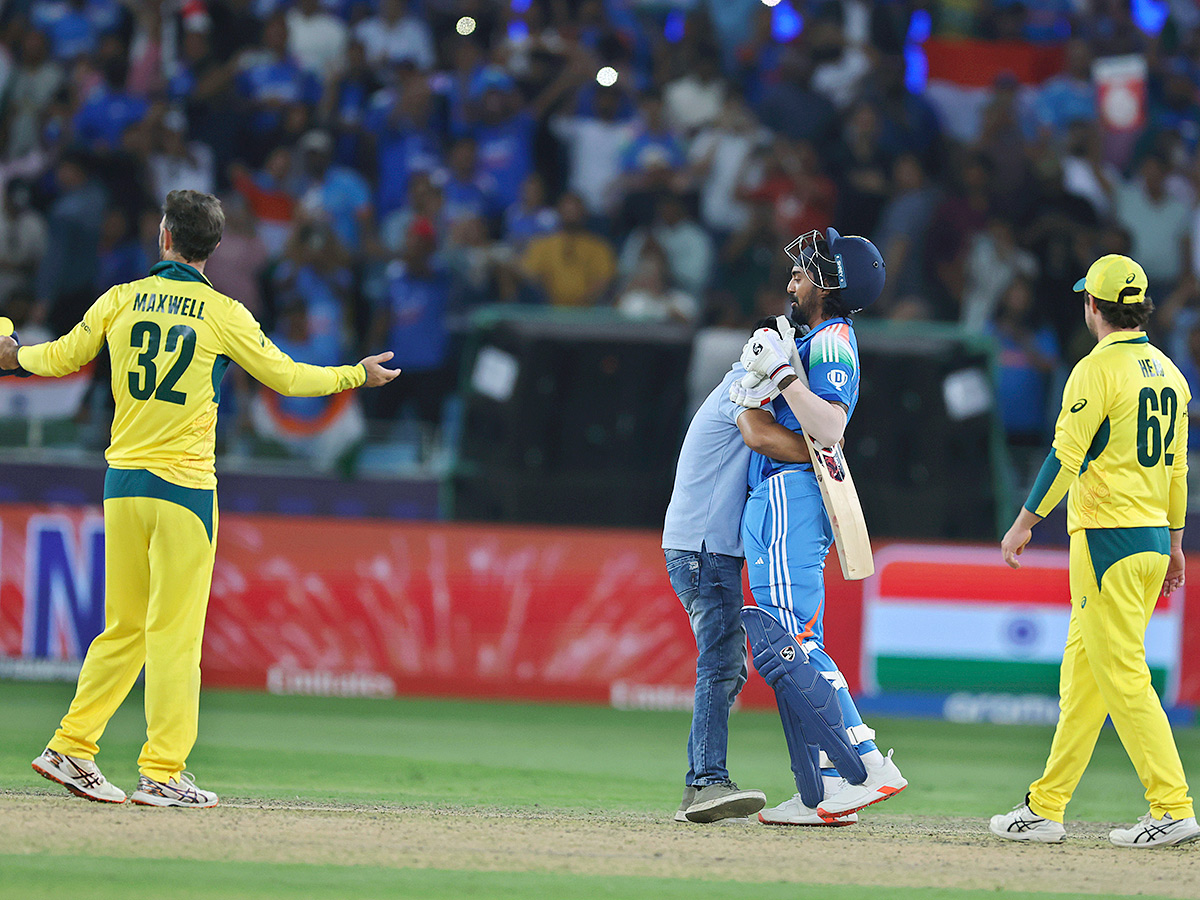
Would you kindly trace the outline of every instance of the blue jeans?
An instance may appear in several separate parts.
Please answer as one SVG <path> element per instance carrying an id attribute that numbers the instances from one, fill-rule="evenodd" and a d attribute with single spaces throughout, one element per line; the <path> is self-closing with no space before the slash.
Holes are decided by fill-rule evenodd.
<path id="1" fill-rule="evenodd" d="M 741 570 L 742 558 L 711 553 L 703 548 L 699 551 L 664 550 L 666 567 L 672 586 L 688 615 L 696 640 L 698 655 L 693 717 L 688 748 L 689 769 L 685 784 L 700 787 L 730 780 L 727 768 L 728 720 L 731 705 L 747 680 L 746 635 L 739 612 L 743 604 Z"/>

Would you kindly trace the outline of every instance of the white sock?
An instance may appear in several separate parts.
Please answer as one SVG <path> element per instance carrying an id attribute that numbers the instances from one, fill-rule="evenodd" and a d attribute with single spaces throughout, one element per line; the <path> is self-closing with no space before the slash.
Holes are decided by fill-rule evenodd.
<path id="1" fill-rule="evenodd" d="M 873 766 L 878 766 L 882 765 L 885 759 L 882 753 L 877 748 L 861 756 L 864 765 Z"/>

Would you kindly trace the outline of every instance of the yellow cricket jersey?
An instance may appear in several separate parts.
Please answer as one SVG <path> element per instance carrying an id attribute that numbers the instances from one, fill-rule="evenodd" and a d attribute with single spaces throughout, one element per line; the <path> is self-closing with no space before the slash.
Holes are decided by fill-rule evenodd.
<path id="1" fill-rule="evenodd" d="M 1044 518 L 1069 490 L 1068 530 L 1160 527 L 1183 528 L 1186 505 L 1187 449 L 1189 388 L 1183 375 L 1170 359 L 1139 332 L 1123 331 L 1107 335 L 1073 370 L 1066 385 L 1052 449 L 1024 506 L 1029 511 Z"/>
<path id="2" fill-rule="evenodd" d="M 112 363 L 112 387 L 115 403 L 111 442 L 105 458 L 116 469 L 145 469 L 174 484 L 187 488 L 215 488 L 215 436 L 220 382 L 231 360 L 260 382 L 279 393 L 294 396 L 324 396 L 363 385 L 367 374 L 362 366 L 321 367 L 294 362 L 267 338 L 256 320 L 243 304 L 217 292 L 199 270 L 179 262 L 160 262 L 143 279 L 111 288 L 92 305 L 78 325 L 56 341 L 20 348 L 18 359 L 22 367 L 39 376 L 61 376 L 76 371 L 95 357 L 107 340 Z"/>

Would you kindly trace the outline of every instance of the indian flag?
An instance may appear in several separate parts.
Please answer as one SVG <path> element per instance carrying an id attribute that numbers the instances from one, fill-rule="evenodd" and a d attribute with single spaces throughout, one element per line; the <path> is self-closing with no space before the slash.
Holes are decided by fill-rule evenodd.
<path id="1" fill-rule="evenodd" d="M 1057 694 L 1060 663 L 1067 635 L 1070 612 L 1067 551 L 1025 550 L 1020 571 L 1005 566 L 998 549 L 894 544 L 875 554 L 876 574 L 864 584 L 863 685 L 871 692 L 967 692 Z M 1177 691 L 1182 619 L 1182 591 L 1173 598 L 1160 599 L 1146 632 L 1146 654 L 1155 688 L 1169 704 Z"/>

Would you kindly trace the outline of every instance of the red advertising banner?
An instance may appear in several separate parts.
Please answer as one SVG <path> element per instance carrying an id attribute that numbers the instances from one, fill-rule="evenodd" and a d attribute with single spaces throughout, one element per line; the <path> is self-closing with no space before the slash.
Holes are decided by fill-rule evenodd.
<path id="1" fill-rule="evenodd" d="M 606 703 L 621 707 L 688 708 L 694 681 L 695 648 L 686 615 L 669 587 L 657 532 L 230 515 L 222 516 L 203 656 L 205 684 L 293 693 L 358 696 L 402 694 Z M 103 524 L 99 509 L 0 505 L 0 676 L 69 677 L 103 623 Z M 861 691 L 861 672 L 878 679 L 883 659 L 897 678 L 917 678 L 934 651 L 900 639 L 908 608 L 930 616 L 955 598 L 931 595 L 924 569 L 936 557 L 937 582 L 956 596 L 971 588 L 956 614 L 985 614 L 988 607 L 1030 593 L 1029 606 L 1004 633 L 1028 646 L 1042 626 L 1039 609 L 1057 603 L 1045 593 L 1062 588 L 1061 572 L 1044 583 L 1029 573 L 1024 580 L 989 564 L 987 578 L 976 577 L 980 554 L 989 559 L 996 549 L 893 544 L 879 549 L 879 574 L 866 582 L 844 582 L 836 565 L 827 568 L 826 645 L 855 692 Z M 1200 603 L 1173 602 L 1168 608 L 1181 647 L 1200 645 Z M 1200 703 L 1200 663 L 1193 654 L 1178 653 L 1176 702 Z M 772 693 L 755 673 L 742 696 L 747 706 L 774 707 Z M 871 598 L 871 633 L 864 643 L 864 585 Z M 1189 566 L 1189 584 L 1200 585 L 1200 566 Z"/>

